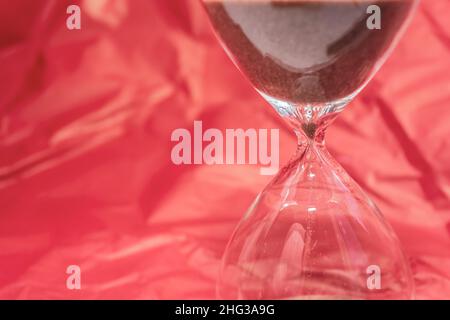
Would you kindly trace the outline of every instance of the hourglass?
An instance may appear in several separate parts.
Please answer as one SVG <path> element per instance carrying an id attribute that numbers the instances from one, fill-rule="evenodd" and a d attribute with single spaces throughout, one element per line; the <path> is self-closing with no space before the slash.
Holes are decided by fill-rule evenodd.
<path id="1" fill-rule="evenodd" d="M 224 255 L 217 290 L 220 299 L 408 299 L 413 297 L 413 283 L 409 267 L 395 234 L 375 205 L 326 150 L 324 137 L 327 127 L 353 98 L 358 94 L 380 67 L 398 40 L 418 2 L 414 0 L 204 0 L 204 4 L 213 26 L 231 58 L 258 91 L 290 125 L 298 138 L 298 147 L 295 155 L 258 196 L 233 233 Z"/>

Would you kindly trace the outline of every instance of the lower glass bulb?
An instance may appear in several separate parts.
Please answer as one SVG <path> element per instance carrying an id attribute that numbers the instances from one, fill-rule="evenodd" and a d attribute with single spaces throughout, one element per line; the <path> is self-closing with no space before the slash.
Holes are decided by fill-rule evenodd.
<path id="1" fill-rule="evenodd" d="M 284 167 L 268 186 L 261 192 L 236 229 L 226 249 L 217 290 L 220 299 L 410 299 L 413 295 L 413 283 L 408 264 L 401 250 L 396 236 L 375 205 L 326 150 L 322 142 L 308 138 L 299 149 L 294 159 Z"/>

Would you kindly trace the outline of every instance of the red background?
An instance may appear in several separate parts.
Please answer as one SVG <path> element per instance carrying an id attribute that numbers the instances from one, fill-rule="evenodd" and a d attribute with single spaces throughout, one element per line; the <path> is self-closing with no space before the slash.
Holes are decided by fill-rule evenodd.
<path id="1" fill-rule="evenodd" d="M 215 38 L 199 2 L 182 0 L 87 0 L 78 2 L 82 9 L 82 30 L 68 31 L 65 25 L 67 5 L 75 1 L 34 0 L 0 1 L 0 298 L 120 298 L 171 299 L 214 298 L 214 285 L 222 252 L 232 230 L 256 195 L 271 178 L 259 175 L 259 166 L 174 166 L 170 159 L 172 131 L 177 128 L 191 129 L 194 120 L 202 120 L 204 128 L 281 128 L 281 161 L 287 160 L 295 148 L 295 138 L 279 118 L 256 93 L 228 59 Z M 330 128 L 327 139 L 330 151 L 375 201 L 395 229 L 411 262 L 418 298 L 450 298 L 450 19 L 450 2 L 446 0 L 424 0 L 410 28 L 391 58 L 367 88 Z M 82 291 L 66 289 L 66 267 L 73 264 L 81 266 Z"/>

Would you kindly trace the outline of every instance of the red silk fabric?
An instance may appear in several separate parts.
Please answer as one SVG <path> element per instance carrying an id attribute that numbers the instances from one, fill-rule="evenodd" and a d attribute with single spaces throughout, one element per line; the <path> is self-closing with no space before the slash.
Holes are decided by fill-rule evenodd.
<path id="1" fill-rule="evenodd" d="M 254 165 L 176 166 L 171 162 L 171 132 L 178 128 L 192 129 L 194 120 L 202 120 L 204 128 L 280 128 L 281 158 L 283 164 L 295 150 L 295 138 L 276 114 L 257 94 L 229 60 L 213 35 L 202 6 L 198 1 L 174 0 L 90 0 L 80 1 L 26 0 L 12 1 L 0 0 L 0 299 L 76 299 L 80 298 L 171 299 L 215 298 L 214 287 L 221 255 L 231 232 L 257 194 L 271 178 L 259 175 L 259 167 Z M 329 150 L 378 205 L 397 233 L 412 265 L 418 299 L 450 299 L 450 104 L 450 4 L 449 0 L 424 0 L 407 32 L 392 56 L 370 84 L 329 129 L 327 139 Z M 65 25 L 67 5 L 78 2 L 82 10 L 82 29 L 69 31 Z M 81 267 L 81 290 L 68 290 L 66 269 L 70 264 Z"/>

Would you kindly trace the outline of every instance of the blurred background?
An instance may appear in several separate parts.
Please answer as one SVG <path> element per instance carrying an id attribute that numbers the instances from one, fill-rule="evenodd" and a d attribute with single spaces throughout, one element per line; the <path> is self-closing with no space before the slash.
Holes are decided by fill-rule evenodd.
<path id="1" fill-rule="evenodd" d="M 268 183 L 271 177 L 261 175 L 257 165 L 175 166 L 171 160 L 171 132 L 179 127 L 191 130 L 194 120 L 202 120 L 204 128 L 280 128 L 282 164 L 286 162 L 295 149 L 295 138 L 288 128 L 255 91 L 229 60 L 215 38 L 200 2 L 195 0 L 92 0 L 76 1 L 54 0 L 0 0 L 0 299 L 101 299 L 112 298 L 135 299 L 213 299 L 220 258 L 230 234 L 259 191 Z M 329 129 L 327 140 L 329 150 L 377 204 L 397 233 L 410 260 L 416 285 L 417 299 L 450 299 L 450 25 L 448 0 L 423 0 L 412 24 L 392 56 L 370 84 Z M 81 290 L 67 290 L 66 269 L 70 264 L 81 267 Z M 68 30 L 66 9 L 72 3 L 81 7 L 81 30 Z"/>

